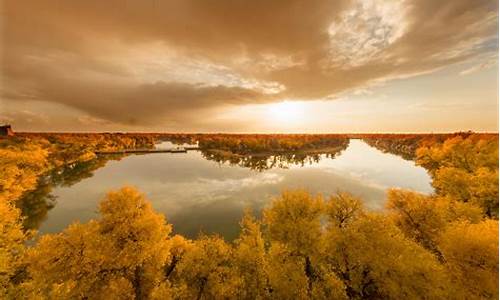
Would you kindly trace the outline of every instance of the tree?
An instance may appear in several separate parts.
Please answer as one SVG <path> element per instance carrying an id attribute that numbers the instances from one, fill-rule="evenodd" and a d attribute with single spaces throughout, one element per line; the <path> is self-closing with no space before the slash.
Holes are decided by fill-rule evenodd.
<path id="1" fill-rule="evenodd" d="M 447 297 L 447 279 L 443 268 L 434 256 L 406 237 L 402 233 L 390 220 L 380 214 L 366 213 L 343 227 L 330 226 L 327 234 L 325 254 L 329 265 L 346 287 L 347 296 L 351 299 L 414 299 L 423 298 L 438 299 Z"/>
<path id="2" fill-rule="evenodd" d="M 459 201 L 472 203 L 481 207 L 487 216 L 498 218 L 498 170 L 493 171 L 483 167 L 477 169 L 472 172 L 468 172 L 463 169 L 448 167 L 442 167 L 435 172 L 435 177 L 433 184 L 437 194 L 448 196 Z"/>
<path id="3" fill-rule="evenodd" d="M 172 279 L 182 292 L 181 298 L 190 299 L 222 299 L 235 298 L 241 285 L 241 280 L 237 275 L 233 267 L 232 248 L 219 237 L 210 237 L 204 236 L 194 241 L 193 246 L 183 257 L 176 268 L 177 270 L 176 277 Z"/>
<path id="4" fill-rule="evenodd" d="M 304 257 L 310 256 L 318 250 L 318 246 L 321 240 L 321 218 L 323 214 L 323 209 L 324 203 L 321 196 L 313 197 L 306 191 L 300 189 L 295 191 L 284 191 L 280 197 L 273 199 L 270 207 L 264 210 L 264 223 L 267 227 L 267 232 L 269 239 L 283 243 L 292 251 Z"/>
<path id="5" fill-rule="evenodd" d="M 278 242 L 273 242 L 269 250 L 269 270 L 268 268 L 269 283 L 271 287 L 271 297 L 278 299 L 305 299 L 311 296 L 312 292 L 312 285 L 310 280 L 307 276 L 305 270 L 305 262 L 303 258 L 295 254 L 283 244 Z"/>
<path id="6" fill-rule="evenodd" d="M 417 151 L 417 163 L 427 169 L 431 174 L 433 178 L 432 184 L 438 195 L 451 197 L 459 201 L 470 202 L 480 206 L 486 216 L 498 219 L 498 201 L 499 197 L 498 186 L 498 138 L 494 136 L 471 135 L 466 138 L 459 136 L 449 139 L 441 144 L 433 144 L 421 147 Z"/>
<path id="7" fill-rule="evenodd" d="M 364 213 L 363 205 L 361 200 L 347 193 L 338 193 L 337 195 L 331 196 L 329 202 L 328 200 L 326 211 L 329 217 L 330 225 L 335 227 L 342 228 L 346 227 L 353 221 L 361 217 Z"/>
<path id="8" fill-rule="evenodd" d="M 456 298 L 467 299 L 498 299 L 498 266 L 499 262 L 498 253 L 498 221 L 494 220 L 487 220 L 476 224 L 472 224 L 466 221 L 457 222 L 453 226 L 449 226 L 443 233 L 439 241 L 439 249 L 443 253 L 448 271 L 452 277 L 458 294 Z"/>
<path id="9" fill-rule="evenodd" d="M 21 266 L 21 258 L 25 249 L 24 247 L 24 243 L 27 237 L 22 230 L 20 212 L 11 204 L 9 202 L 0 200 L 0 214 L 1 218 L 0 225 L 0 298 L 6 298 L 12 296 L 16 293 L 16 289 L 14 283 L 15 278 Z"/>
<path id="10" fill-rule="evenodd" d="M 269 268 L 269 264 L 264 241 L 259 223 L 251 216 L 247 211 L 241 222 L 241 233 L 235 244 L 234 259 L 234 265 L 242 282 L 239 292 L 238 298 L 243 299 L 262 299 L 269 298 L 270 288 L 268 282 L 268 272 L 273 271 Z"/>
<path id="11" fill-rule="evenodd" d="M 308 284 L 307 290 L 309 295 L 312 293 L 314 282 L 317 278 L 315 267 L 316 259 L 321 250 L 322 240 L 322 236 L 321 219 L 323 215 L 324 202 L 321 196 L 313 197 L 307 192 L 303 190 L 295 191 L 284 191 L 280 197 L 274 199 L 271 206 L 263 212 L 264 218 L 264 223 L 267 227 L 267 233 L 268 237 L 271 241 L 279 243 L 275 245 L 276 251 L 286 253 L 297 258 L 303 265 Z"/>
<path id="12" fill-rule="evenodd" d="M 47 151 L 37 144 L 33 143 L 23 143 L 19 144 L 14 144 L 4 148 L 0 148 L 0 201 L 13 201 L 19 198 L 24 192 L 35 188 L 40 175 L 47 170 Z"/>
<path id="13" fill-rule="evenodd" d="M 170 248 L 168 236 L 172 227 L 165 223 L 164 216 L 153 211 L 149 202 L 133 188 L 125 187 L 118 191 L 109 193 L 100 205 L 101 219 L 84 224 L 74 224 L 59 234 L 43 236 L 36 246 L 28 252 L 27 262 L 32 279 L 28 286 L 32 293 L 49 297 L 78 298 L 131 298 L 141 299 L 147 297 L 164 279 L 164 266 L 170 262 Z"/>
<path id="14" fill-rule="evenodd" d="M 388 200 L 386 206 L 388 209 L 389 216 L 404 234 L 435 254 L 442 260 L 442 254 L 438 251 L 437 242 L 440 235 L 450 223 L 460 220 L 467 220 L 471 222 L 479 222 L 482 218 L 482 212 L 481 208 L 469 203 L 458 202 L 446 197 L 442 197 L 430 196 L 411 191 L 396 189 L 390 189 L 388 192 Z"/>

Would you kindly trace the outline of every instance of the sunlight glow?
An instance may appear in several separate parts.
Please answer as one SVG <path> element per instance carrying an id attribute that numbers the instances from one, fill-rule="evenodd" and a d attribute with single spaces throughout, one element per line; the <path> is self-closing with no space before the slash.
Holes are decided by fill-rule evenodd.
<path id="1" fill-rule="evenodd" d="M 269 117 L 273 122 L 291 124 L 301 122 L 304 116 L 304 111 L 302 103 L 298 102 L 288 101 L 284 101 L 275 104 L 271 104 L 267 106 L 267 113 Z"/>

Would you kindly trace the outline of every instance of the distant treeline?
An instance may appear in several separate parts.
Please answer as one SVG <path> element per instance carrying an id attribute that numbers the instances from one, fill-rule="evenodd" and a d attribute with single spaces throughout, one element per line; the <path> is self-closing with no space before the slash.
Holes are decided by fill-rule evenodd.
<path id="1" fill-rule="evenodd" d="M 457 132 L 459 133 L 443 134 L 381 134 L 363 135 L 362 139 L 368 144 L 386 153 L 395 154 L 407 160 L 415 160 L 417 148 L 443 142 L 448 139 L 456 137 L 466 138 L 473 135 L 475 139 L 489 139 L 498 140 L 498 134 L 487 133 Z"/>
<path id="2" fill-rule="evenodd" d="M 201 149 L 213 149 L 229 151 L 233 153 L 244 154 L 272 153 L 293 152 L 303 151 L 311 153 L 319 150 L 319 152 L 328 152 L 328 149 L 336 149 L 340 147 L 348 146 L 348 139 L 344 137 L 337 137 L 333 138 L 328 136 L 308 135 L 298 135 L 296 136 L 246 136 L 242 137 L 224 136 L 204 136 L 198 140 Z"/>

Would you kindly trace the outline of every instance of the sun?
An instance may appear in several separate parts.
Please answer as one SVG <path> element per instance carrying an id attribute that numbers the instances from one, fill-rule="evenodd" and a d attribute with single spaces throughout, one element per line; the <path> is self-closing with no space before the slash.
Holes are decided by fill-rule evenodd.
<path id="1" fill-rule="evenodd" d="M 284 101 L 277 103 L 268 105 L 267 109 L 268 117 L 274 122 L 283 123 L 287 123 L 287 124 L 299 122 L 303 117 L 303 108 L 301 103 L 292 101 Z"/>

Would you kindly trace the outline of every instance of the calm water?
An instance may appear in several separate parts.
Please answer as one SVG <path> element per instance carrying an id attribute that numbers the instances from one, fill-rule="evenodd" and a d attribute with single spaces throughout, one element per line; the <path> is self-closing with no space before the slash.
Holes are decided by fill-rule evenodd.
<path id="1" fill-rule="evenodd" d="M 200 232 L 209 233 L 218 233 L 230 240 L 237 235 L 239 221 L 245 208 L 249 207 L 258 213 L 275 196 L 287 188 L 304 188 L 312 192 L 330 194 L 339 191 L 346 191 L 361 197 L 369 209 L 380 209 L 384 205 L 386 189 L 392 187 L 408 188 L 426 193 L 431 193 L 430 179 L 426 171 L 412 162 L 391 154 L 385 154 L 369 146 L 361 140 L 351 140 L 348 148 L 334 159 L 322 155 L 319 162 L 300 166 L 294 165 L 287 169 L 276 168 L 260 172 L 246 168 L 205 160 L 199 151 L 182 154 L 165 153 L 129 156 L 117 161 L 109 161 L 104 166 L 94 171 L 93 175 L 76 183 L 53 187 L 50 195 L 56 198 L 54 207 L 50 209 L 39 227 L 39 233 L 59 232 L 73 222 L 78 220 L 84 222 L 97 216 L 97 203 L 111 189 L 117 189 L 124 185 L 135 186 L 147 195 L 156 210 L 165 214 L 168 221 L 174 225 L 174 231 L 189 237 L 196 237 Z"/>

